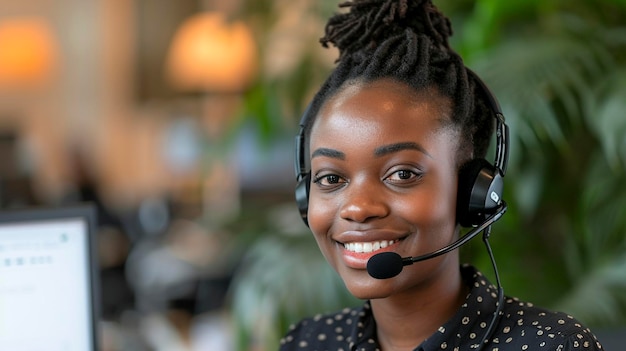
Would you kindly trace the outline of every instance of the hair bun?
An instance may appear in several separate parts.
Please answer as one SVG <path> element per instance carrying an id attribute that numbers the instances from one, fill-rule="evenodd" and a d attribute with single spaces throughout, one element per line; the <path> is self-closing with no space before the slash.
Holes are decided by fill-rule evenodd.
<path id="1" fill-rule="evenodd" d="M 452 31 L 449 19 L 442 14 L 430 0 L 355 0 L 341 3 L 338 7 L 350 9 L 345 13 L 338 14 L 330 18 L 326 26 L 326 34 L 320 41 L 326 48 L 330 42 L 339 49 L 341 56 L 349 53 L 376 48 L 379 43 L 392 36 L 402 35 L 407 31 L 426 36 L 435 44 L 449 49 L 448 38 L 452 35 Z"/>

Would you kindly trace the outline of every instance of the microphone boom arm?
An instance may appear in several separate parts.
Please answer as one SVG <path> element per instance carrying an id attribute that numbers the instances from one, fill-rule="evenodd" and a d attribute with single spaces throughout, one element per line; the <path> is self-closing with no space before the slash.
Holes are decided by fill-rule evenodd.
<path id="1" fill-rule="evenodd" d="M 507 204 L 503 200 L 497 211 L 491 215 L 482 223 L 463 236 L 452 244 L 431 253 L 414 257 L 406 257 L 402 258 L 402 266 L 410 265 L 414 263 L 442 255 L 454 250 L 465 244 L 494 223 L 507 211 Z"/>

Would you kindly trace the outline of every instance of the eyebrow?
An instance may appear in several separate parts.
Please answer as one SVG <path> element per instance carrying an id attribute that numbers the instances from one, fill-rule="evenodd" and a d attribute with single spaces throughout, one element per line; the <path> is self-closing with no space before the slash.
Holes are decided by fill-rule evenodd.
<path id="1" fill-rule="evenodd" d="M 318 156 L 322 156 L 339 159 L 341 160 L 345 160 L 345 153 L 341 152 L 337 150 L 326 148 L 317 148 L 312 154 L 311 158 L 317 157 Z"/>
<path id="2" fill-rule="evenodd" d="M 422 153 L 431 158 L 433 157 L 420 145 L 414 142 L 400 142 L 379 147 L 374 150 L 374 155 L 377 157 L 381 157 L 393 153 L 405 150 L 416 150 Z M 346 158 L 345 153 L 334 149 L 326 148 L 317 148 L 312 154 L 311 159 L 319 156 L 323 156 L 343 160 Z"/>
<path id="3" fill-rule="evenodd" d="M 433 157 L 420 145 L 414 142 L 399 142 L 401 143 L 396 143 L 382 146 L 375 149 L 374 155 L 378 157 L 384 156 L 389 154 L 405 150 L 416 150 L 422 153 L 431 158 Z"/>

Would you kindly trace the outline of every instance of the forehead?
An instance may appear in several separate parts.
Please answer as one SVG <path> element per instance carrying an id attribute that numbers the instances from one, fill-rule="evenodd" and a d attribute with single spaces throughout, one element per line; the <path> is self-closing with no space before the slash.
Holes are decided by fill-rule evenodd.
<path id="1" fill-rule="evenodd" d="M 436 102 L 447 105 L 449 100 L 439 93 L 437 87 L 433 86 L 429 86 L 419 89 L 417 89 L 401 81 L 391 78 L 381 78 L 370 81 L 366 81 L 357 79 L 348 81 L 343 84 L 332 97 L 329 98 L 329 102 L 333 102 L 338 103 L 355 95 L 371 93 L 378 94 L 382 91 L 387 93 L 391 96 L 403 101 L 408 104 L 415 103 L 420 103 L 424 100 L 439 100 Z"/>
<path id="2" fill-rule="evenodd" d="M 358 142 L 358 131 L 364 131 L 364 135 L 382 135 L 386 133 L 386 137 L 411 138 L 418 135 L 436 133 L 443 130 L 451 130 L 452 123 L 450 118 L 451 104 L 449 99 L 440 95 L 435 88 L 428 88 L 418 91 L 403 83 L 387 79 L 365 83 L 361 82 L 346 84 L 332 97 L 323 105 L 313 125 L 311 137 L 333 138 L 339 137 L 343 134 L 355 138 Z"/>

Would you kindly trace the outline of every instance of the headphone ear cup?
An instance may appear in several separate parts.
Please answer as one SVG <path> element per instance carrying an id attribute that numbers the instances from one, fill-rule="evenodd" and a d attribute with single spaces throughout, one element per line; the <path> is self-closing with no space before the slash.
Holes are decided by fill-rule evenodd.
<path id="1" fill-rule="evenodd" d="M 310 187 L 310 173 L 306 173 L 297 183 L 295 190 L 295 196 L 297 205 L 302 219 L 308 227 L 308 202 Z"/>
<path id="2" fill-rule="evenodd" d="M 493 214 L 501 203 L 503 184 L 503 179 L 498 169 L 486 160 L 482 159 L 474 159 L 465 164 L 459 171 L 457 195 L 457 222 L 464 227 L 470 227 L 478 225 L 483 222 L 488 215 Z"/>

